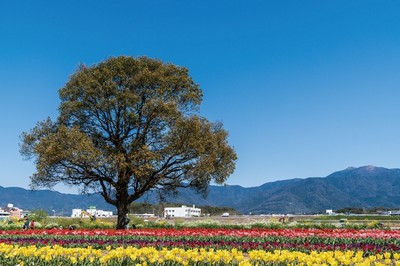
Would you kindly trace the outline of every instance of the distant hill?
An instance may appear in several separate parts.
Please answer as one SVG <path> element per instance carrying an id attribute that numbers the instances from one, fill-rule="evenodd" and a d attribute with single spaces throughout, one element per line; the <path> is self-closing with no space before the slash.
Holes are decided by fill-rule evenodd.
<path id="1" fill-rule="evenodd" d="M 113 206 L 106 203 L 100 194 L 81 195 L 69 194 L 64 194 L 56 191 L 46 190 L 31 190 L 15 187 L 10 187 L 6 188 L 0 186 L 0 206 L 3 207 L 10 203 L 19 208 L 26 210 L 41 209 L 46 210 L 49 214 L 53 214 L 53 210 L 59 215 L 70 216 L 73 208 L 86 208 L 89 206 L 97 206 L 98 209 L 109 210 L 114 210 Z"/>
<path id="2" fill-rule="evenodd" d="M 323 212 L 327 209 L 339 209 L 347 207 L 364 208 L 382 207 L 393 208 L 400 208 L 400 169 L 392 169 L 370 166 L 355 168 L 350 168 L 332 173 L 326 177 L 315 177 L 285 180 L 266 183 L 260 186 L 247 188 L 235 185 L 231 186 L 210 186 L 207 198 L 201 196 L 189 189 L 180 189 L 177 197 L 167 197 L 167 202 L 194 205 L 229 207 L 234 208 L 242 213 L 261 213 L 265 214 L 272 213 L 314 213 Z M 70 214 L 72 208 L 85 208 L 94 204 L 98 209 L 111 210 L 115 211 L 114 207 L 106 203 L 99 194 L 84 195 L 64 194 L 55 191 L 43 190 L 32 191 L 19 188 L 5 188 L 0 186 L 0 207 L 11 203 L 23 209 L 44 209 L 51 213 L 53 209 L 58 213 Z M 150 191 L 138 201 L 141 202 L 157 203 L 157 196 Z"/>

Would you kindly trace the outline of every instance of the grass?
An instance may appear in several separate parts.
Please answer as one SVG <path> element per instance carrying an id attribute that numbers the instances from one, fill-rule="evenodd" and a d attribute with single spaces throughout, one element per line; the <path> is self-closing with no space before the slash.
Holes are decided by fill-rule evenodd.
<path id="1" fill-rule="evenodd" d="M 254 215 L 255 216 L 240 216 L 224 218 L 218 216 L 212 217 L 162 219 L 155 219 L 147 220 L 131 216 L 131 227 L 142 228 L 183 228 L 187 227 L 198 228 L 270 228 L 274 229 L 299 227 L 304 228 L 338 228 L 343 227 L 359 229 L 366 228 L 400 228 L 400 216 L 351 215 L 343 215 L 329 216 L 325 215 L 311 216 L 294 216 L 292 221 L 284 223 L 279 222 L 279 217 L 267 216 L 262 217 Z M 76 228 L 85 228 L 112 229 L 116 227 L 116 217 L 104 218 L 97 218 L 94 222 L 87 218 L 51 217 L 46 217 L 44 220 L 36 222 L 36 228 L 43 228 L 47 229 L 54 228 L 67 228 L 72 225 Z M 23 221 L 14 221 L 10 222 L 4 221 L 0 222 L 0 230 L 11 229 L 18 229 L 22 228 Z"/>

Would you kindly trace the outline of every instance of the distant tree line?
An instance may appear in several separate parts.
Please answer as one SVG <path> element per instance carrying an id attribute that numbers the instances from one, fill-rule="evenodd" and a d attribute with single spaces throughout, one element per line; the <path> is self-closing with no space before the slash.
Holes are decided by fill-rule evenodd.
<path id="1" fill-rule="evenodd" d="M 358 214 L 378 214 L 384 212 L 386 212 L 392 210 L 399 210 L 399 208 L 395 209 L 396 208 L 377 207 L 371 208 L 370 209 L 364 208 L 348 207 L 347 207 L 335 210 L 336 213 L 340 213 L 347 214 L 345 213 Z"/>
<path id="2" fill-rule="evenodd" d="M 128 209 L 130 214 L 136 214 L 153 213 L 156 215 L 161 216 L 165 207 L 179 207 L 186 204 L 163 203 L 165 204 L 156 204 L 144 203 L 134 202 L 129 205 Z M 231 214 L 240 214 L 238 211 L 233 208 L 229 207 L 204 206 L 196 206 L 196 207 L 201 209 L 202 216 L 203 215 L 209 215 L 211 216 L 216 215 L 220 215 L 227 212 Z"/>

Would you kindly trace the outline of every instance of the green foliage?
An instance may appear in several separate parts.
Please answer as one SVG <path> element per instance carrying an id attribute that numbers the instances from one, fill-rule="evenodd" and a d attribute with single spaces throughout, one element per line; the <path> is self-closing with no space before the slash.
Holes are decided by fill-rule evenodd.
<path id="1" fill-rule="evenodd" d="M 376 221 L 372 221 L 367 224 L 367 227 L 372 229 L 376 229 L 384 227 L 383 226 L 383 224 L 375 220 Z"/>
<path id="2" fill-rule="evenodd" d="M 321 223 L 320 226 L 320 228 L 324 229 L 325 228 L 336 228 L 336 225 L 331 223 Z"/>
<path id="3" fill-rule="evenodd" d="M 43 227 L 44 227 L 42 223 L 40 222 L 35 221 L 34 225 L 34 229 L 43 229 Z"/>
<path id="4" fill-rule="evenodd" d="M 379 214 L 392 210 L 399 210 L 397 209 L 387 208 L 382 206 L 381 207 L 377 207 L 366 209 L 368 208 L 362 208 L 348 207 L 336 210 L 335 209 L 335 213 L 348 215 L 355 214 L 368 216 L 369 215 Z M 400 218 L 400 217 L 398 218 L 399 220 Z"/>
<path id="5" fill-rule="evenodd" d="M 130 220 L 130 224 L 131 226 L 135 225 L 133 226 L 138 227 L 139 225 L 143 226 L 145 223 L 144 219 L 142 218 L 131 216 L 129 216 Z"/>
<path id="6" fill-rule="evenodd" d="M 56 223 L 47 223 L 44 227 L 44 229 L 49 229 L 60 228 L 60 225 Z"/>
<path id="7" fill-rule="evenodd" d="M 348 207 L 344 208 L 334 211 L 337 213 L 341 213 L 346 214 L 346 213 L 359 214 L 363 214 L 367 213 L 367 210 L 362 208 Z"/>
<path id="8" fill-rule="evenodd" d="M 174 228 L 174 225 L 163 220 L 161 221 L 149 221 L 144 224 L 144 227 L 147 228 Z"/>
<path id="9" fill-rule="evenodd" d="M 204 220 L 197 221 L 193 223 L 188 223 L 187 225 L 188 227 L 201 228 L 215 228 L 221 225 L 217 221 L 210 219 L 206 219 Z"/>
<path id="10" fill-rule="evenodd" d="M 161 219 L 148 221 L 131 215 L 130 228 L 174 228 L 178 229 L 187 228 L 204 228 L 215 229 L 219 228 L 234 229 L 247 229 L 256 228 L 269 229 L 292 228 L 315 228 L 320 229 L 333 228 L 370 229 L 389 229 L 391 226 L 398 227 L 397 223 L 390 222 L 378 219 L 374 220 L 359 220 L 347 221 L 339 224 L 338 220 L 330 221 L 299 220 L 291 223 L 285 224 L 276 221 L 266 220 L 259 222 L 241 224 L 234 221 L 227 222 L 210 218 L 192 219 L 180 219 L 180 218 L 168 220 Z M 35 229 L 67 228 L 72 225 L 77 229 L 81 228 L 94 229 L 109 229 L 116 227 L 116 218 L 99 218 L 94 222 L 90 222 L 89 219 L 67 218 L 60 217 L 56 218 L 47 218 L 45 223 L 35 222 Z M 9 230 L 22 229 L 23 221 L 10 223 L 4 221 L 0 223 L 0 230 Z"/>
<path id="11" fill-rule="evenodd" d="M 129 213 L 137 214 L 152 213 L 162 213 L 163 209 L 163 207 L 157 204 L 156 204 L 133 202 L 128 207 Z"/>
<path id="12" fill-rule="evenodd" d="M 173 224 L 174 228 L 181 228 L 185 227 L 185 220 L 181 218 L 174 218 L 173 222 L 175 223 Z"/>
<path id="13" fill-rule="evenodd" d="M 249 228 L 257 228 L 274 229 L 278 229 L 286 227 L 288 227 L 281 223 L 275 222 L 268 222 L 266 223 L 254 223 L 249 225 Z"/>
<path id="14" fill-rule="evenodd" d="M 50 217 L 47 219 L 49 224 L 56 224 L 59 226 L 57 227 L 67 228 L 71 225 L 77 225 L 80 223 L 81 219 L 77 218 L 69 218 L 55 217 L 57 218 L 51 217 L 50 219 Z"/>
<path id="15" fill-rule="evenodd" d="M 99 222 L 95 221 L 97 222 L 87 223 L 82 224 L 82 227 L 90 229 L 108 229 L 115 228 L 115 223 L 111 223 Z"/>
<path id="16" fill-rule="evenodd" d="M 11 230 L 22 229 L 23 225 L 22 221 L 17 223 L 1 223 L 0 226 L 0 230 Z"/>
<path id="17" fill-rule="evenodd" d="M 344 228 L 349 229 L 359 230 L 368 228 L 367 225 L 363 224 L 355 223 L 346 223 L 344 226 Z"/>
<path id="18" fill-rule="evenodd" d="M 37 209 L 30 211 L 30 212 L 28 216 L 29 220 L 35 220 L 37 222 L 45 223 L 48 216 L 48 213 L 45 211 L 41 209 Z"/>
<path id="19" fill-rule="evenodd" d="M 208 214 L 212 216 L 215 215 L 220 215 L 223 213 L 229 213 L 233 215 L 238 214 L 240 214 L 240 212 L 239 212 L 233 208 L 229 207 L 225 207 L 209 206 L 200 206 L 198 207 L 202 209 L 202 214 Z"/>
<path id="20" fill-rule="evenodd" d="M 314 218 L 314 220 L 327 221 L 338 221 L 342 219 L 345 219 L 351 221 L 371 221 L 378 220 L 383 221 L 381 220 L 390 221 L 400 221 L 400 215 L 396 215 L 392 216 L 386 215 L 379 216 L 375 215 L 371 215 L 365 214 L 367 215 L 342 215 L 328 216 L 330 215 L 322 216 L 318 216 Z"/>

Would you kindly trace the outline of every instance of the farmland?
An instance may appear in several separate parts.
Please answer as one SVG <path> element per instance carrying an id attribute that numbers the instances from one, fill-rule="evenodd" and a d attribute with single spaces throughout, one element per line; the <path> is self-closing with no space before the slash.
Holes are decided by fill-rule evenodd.
<path id="1" fill-rule="evenodd" d="M 134 220 L 137 224 L 136 229 L 120 230 L 111 229 L 113 221 L 100 219 L 91 225 L 91 229 L 82 227 L 74 230 L 63 229 L 55 226 L 50 229 L 44 229 L 47 225 L 40 229 L 28 230 L 17 229 L 0 231 L 0 265 L 12 266 L 77 265 L 81 266 L 88 265 L 142 265 L 263 265 L 400 265 L 400 231 L 386 226 L 382 228 L 378 224 L 382 222 L 365 217 L 355 223 L 348 223 L 336 226 L 337 220 L 330 223 L 315 220 L 311 217 L 295 217 L 294 221 L 286 224 L 276 222 L 276 217 L 236 216 L 238 217 L 220 217 L 150 221 L 139 223 L 140 220 Z M 56 225 L 54 218 L 49 224 Z M 100 229 L 94 227 L 105 227 Z"/>
<path id="2" fill-rule="evenodd" d="M 250 226 L 256 224 L 260 225 L 277 227 L 281 226 L 304 227 L 346 227 L 357 228 L 378 227 L 378 224 L 388 228 L 395 229 L 400 228 L 400 216 L 376 215 L 337 215 L 333 216 L 325 215 L 291 215 L 287 216 L 283 215 L 232 215 L 228 217 L 215 216 L 207 217 L 176 218 L 168 221 L 171 225 L 182 224 L 190 226 L 200 224 L 210 224 L 226 226 L 232 226 L 236 225 L 245 226 Z"/>

